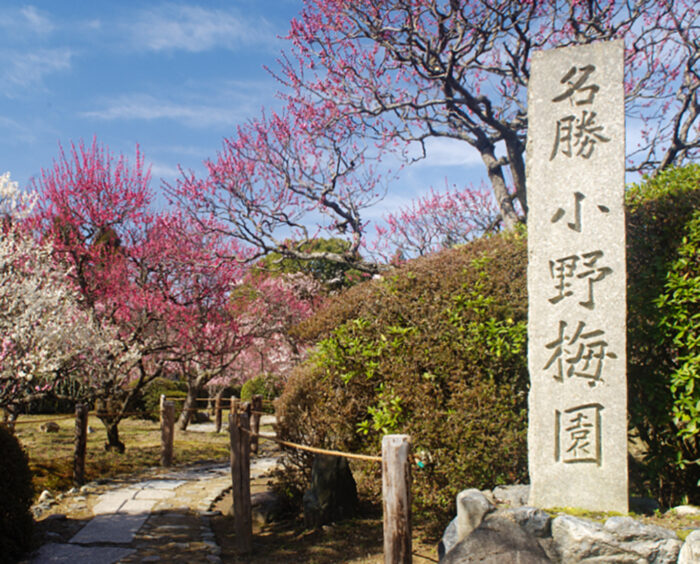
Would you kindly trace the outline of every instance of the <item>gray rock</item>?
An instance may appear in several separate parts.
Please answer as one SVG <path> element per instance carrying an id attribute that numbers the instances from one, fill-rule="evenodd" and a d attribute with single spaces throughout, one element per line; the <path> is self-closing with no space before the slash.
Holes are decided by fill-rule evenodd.
<path id="1" fill-rule="evenodd" d="M 481 525 L 474 530 L 451 550 L 447 554 L 441 562 L 445 564 L 463 564 L 467 563 L 500 564 L 507 563 L 530 564 L 543 564 L 551 562 L 543 550 L 533 538 L 526 534 L 517 523 L 496 514 L 485 519 Z"/>
<path id="2" fill-rule="evenodd" d="M 524 506 L 528 504 L 528 500 L 530 488 L 529 485 L 512 485 L 508 486 L 498 486 L 492 490 L 493 498 L 500 503 L 507 503 L 512 507 Z"/>
<path id="3" fill-rule="evenodd" d="M 659 564 L 674 564 L 677 560 L 682 544 L 675 532 L 655 525 L 644 524 L 630 517 L 621 516 L 608 518 L 604 525 L 605 530 L 612 533 L 619 540 L 622 547 L 643 557 L 650 563 Z"/>
<path id="4" fill-rule="evenodd" d="M 484 516 L 495 510 L 495 506 L 485 497 L 483 493 L 476 489 L 468 489 L 459 493 L 456 500 L 457 512 L 457 536 L 458 542 L 465 538 L 483 522 Z"/>
<path id="5" fill-rule="evenodd" d="M 678 564 L 696 564 L 700 563 L 700 529 L 696 529 L 689 534 L 679 554 L 678 560 Z"/>
<path id="6" fill-rule="evenodd" d="M 640 555 L 623 547 L 612 533 L 605 530 L 602 525 L 586 520 L 577 518 L 567 515 L 561 515 L 552 520 L 552 535 L 563 562 L 569 563 L 582 562 L 593 562 L 623 564 L 646 564 L 646 560 Z"/>
<path id="7" fill-rule="evenodd" d="M 511 515 L 513 520 L 521 526 L 525 532 L 539 538 L 543 538 L 551 536 L 551 516 L 544 511 L 540 509 L 529 506 L 523 506 L 507 510 L 507 513 Z"/>
<path id="8" fill-rule="evenodd" d="M 251 508 L 253 521 L 262 524 L 266 524 L 275 520 L 280 514 L 282 510 L 282 503 L 278 495 L 271 491 L 267 490 L 262 492 L 256 493 L 251 495 Z"/>
<path id="9" fill-rule="evenodd" d="M 41 424 L 40 427 L 40 431 L 46 433 L 55 433 L 59 431 L 60 430 L 60 426 L 56 423 L 51 421 Z"/>
<path id="10" fill-rule="evenodd" d="M 670 511 L 679 516 L 700 516 L 700 507 L 691 505 L 683 505 L 672 508 Z"/>
<path id="11" fill-rule="evenodd" d="M 617 516 L 607 519 L 603 528 L 607 531 L 613 534 L 621 541 L 633 541 L 639 539 L 651 540 L 668 539 L 678 539 L 675 532 L 659 526 L 642 523 L 630 517 L 624 516 Z"/>
<path id="12" fill-rule="evenodd" d="M 441 562 L 446 554 L 452 550 L 459 541 L 457 530 L 457 518 L 455 517 L 447 526 L 438 545 L 438 553 L 439 561 Z"/>
<path id="13" fill-rule="evenodd" d="M 356 484 L 349 467 L 347 460 L 344 458 L 326 455 L 317 455 L 314 461 L 312 469 L 312 487 L 303 495 L 304 521 L 306 528 L 319 528 L 325 524 L 352 516 L 357 512 L 358 502 Z"/>
<path id="14" fill-rule="evenodd" d="M 43 490 L 38 499 L 38 503 L 43 505 L 45 504 L 49 504 L 55 502 L 55 498 L 54 497 L 49 490 Z"/>

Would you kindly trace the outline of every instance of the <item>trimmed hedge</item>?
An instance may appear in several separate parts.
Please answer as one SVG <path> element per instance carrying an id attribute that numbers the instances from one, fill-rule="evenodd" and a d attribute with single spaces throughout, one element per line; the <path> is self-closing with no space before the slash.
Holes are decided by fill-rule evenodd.
<path id="1" fill-rule="evenodd" d="M 382 279 L 352 287 L 313 318 L 297 328 L 297 337 L 321 339 L 313 356 L 293 373 L 277 405 L 279 434 L 283 439 L 354 452 L 379 453 L 383 433 L 410 433 L 420 465 L 414 469 L 414 497 L 418 508 L 452 509 L 455 494 L 467 484 L 478 489 L 527 479 L 526 415 L 527 401 L 526 334 L 526 239 L 519 233 L 508 233 L 414 261 Z M 298 497 L 308 480 L 311 456 L 292 450 L 281 489 Z M 360 485 L 370 492 L 379 491 L 379 466 L 365 466 L 366 478 Z"/>
<path id="2" fill-rule="evenodd" d="M 491 488 L 502 483 L 527 482 L 527 350 L 526 239 L 519 230 L 487 238 L 410 262 L 384 278 L 355 286 L 329 302 L 328 306 L 295 329 L 297 338 L 317 342 L 316 352 L 293 373 L 277 405 L 278 431 L 282 439 L 348 451 L 378 454 L 383 433 L 410 433 L 418 464 L 414 469 L 414 498 L 417 508 L 445 514 L 453 511 L 454 495 L 464 487 Z M 700 503 L 700 449 L 698 443 L 700 396 L 700 356 L 698 338 L 700 323 L 700 165 L 662 172 L 656 177 L 627 191 L 628 285 L 628 385 L 630 430 L 638 445 L 631 466 L 632 492 L 652 495 L 666 506 L 684 502 Z M 297 500 L 309 483 L 312 455 L 290 450 L 285 470 L 278 482 L 278 489 Z M 360 465 L 365 492 L 378 494 L 380 484 L 378 467 Z"/>
<path id="3" fill-rule="evenodd" d="M 628 283 L 628 385 L 630 429 L 641 445 L 643 457 L 632 465 L 633 477 L 640 492 L 651 494 L 666 506 L 682 503 L 700 503 L 700 436 L 698 432 L 700 401 L 700 260 L 698 252 L 700 245 L 700 165 L 663 171 L 652 179 L 629 188 L 627 198 Z"/>
<path id="4" fill-rule="evenodd" d="M 282 380 L 273 374 L 262 374 L 246 381 L 242 386 L 240 392 L 240 399 L 243 401 L 251 401 L 254 395 L 261 395 L 264 400 L 271 400 L 279 396 L 282 388 Z"/>

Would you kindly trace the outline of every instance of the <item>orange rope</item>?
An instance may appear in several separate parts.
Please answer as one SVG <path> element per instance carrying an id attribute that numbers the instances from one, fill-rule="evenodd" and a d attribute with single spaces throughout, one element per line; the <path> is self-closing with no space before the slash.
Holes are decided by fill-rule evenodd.
<path id="1" fill-rule="evenodd" d="M 273 436 L 256 433 L 239 426 L 239 429 L 252 436 L 272 441 L 282 445 L 318 454 L 325 454 L 333 456 L 340 456 L 353 459 L 376 462 L 381 462 L 382 458 L 379 456 L 375 456 L 349 453 L 333 450 L 328 450 L 299 444 L 281 440 Z"/>

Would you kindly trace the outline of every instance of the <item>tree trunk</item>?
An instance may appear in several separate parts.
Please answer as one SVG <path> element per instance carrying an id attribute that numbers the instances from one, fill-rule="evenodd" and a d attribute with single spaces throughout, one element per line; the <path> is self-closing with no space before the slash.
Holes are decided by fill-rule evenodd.
<path id="1" fill-rule="evenodd" d="M 511 195 L 509 194 L 503 173 L 503 168 L 496 156 L 494 146 L 489 143 L 485 142 L 476 146 L 480 153 L 483 161 L 487 167 L 489 179 L 491 183 L 495 198 L 506 230 L 510 230 L 519 222 L 519 218 L 513 206 Z"/>
<path id="2" fill-rule="evenodd" d="M 197 407 L 197 400 L 201 386 L 191 385 L 193 386 L 188 386 L 187 394 L 182 411 L 178 420 L 178 425 L 181 431 L 185 431 Z"/>
<path id="3" fill-rule="evenodd" d="M 117 412 L 117 402 L 110 399 L 106 400 L 102 399 L 98 399 L 96 403 L 96 414 L 105 427 L 107 434 L 107 441 L 104 446 L 105 450 L 110 451 L 116 451 L 122 454 L 125 450 L 125 446 L 120 440 L 118 426 L 121 418 Z"/>
<path id="4" fill-rule="evenodd" d="M 119 440 L 118 420 L 102 420 L 106 428 L 107 434 L 107 441 L 105 444 L 105 450 L 110 451 L 116 451 L 123 454 L 125 450 L 125 444 Z"/>

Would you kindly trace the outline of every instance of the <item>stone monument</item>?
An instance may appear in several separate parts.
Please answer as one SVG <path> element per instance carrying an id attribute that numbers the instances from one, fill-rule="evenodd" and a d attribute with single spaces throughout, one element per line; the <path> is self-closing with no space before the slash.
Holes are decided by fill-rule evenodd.
<path id="1" fill-rule="evenodd" d="M 531 381 L 528 438 L 531 485 L 530 504 L 541 507 L 578 507 L 593 510 L 628 512 L 626 366 L 626 291 L 624 195 L 625 169 L 625 140 L 623 63 L 624 46 L 620 40 L 533 53 L 528 95 L 527 181 L 528 193 L 528 218 L 529 368 Z"/>

